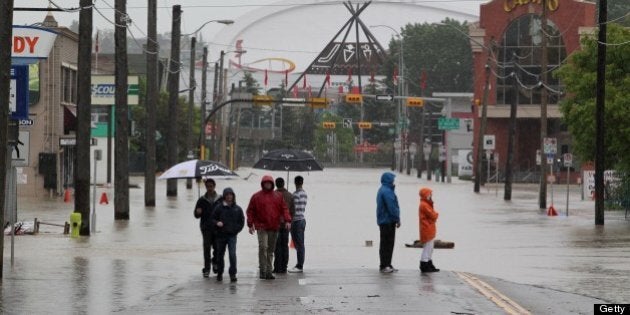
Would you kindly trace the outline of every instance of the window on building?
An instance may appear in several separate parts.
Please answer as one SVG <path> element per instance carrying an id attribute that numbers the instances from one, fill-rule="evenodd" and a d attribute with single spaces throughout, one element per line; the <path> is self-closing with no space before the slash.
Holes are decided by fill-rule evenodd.
<path id="1" fill-rule="evenodd" d="M 511 73 L 516 73 L 518 77 L 518 104 L 541 104 L 541 89 L 535 87 L 540 81 L 541 68 L 542 37 L 540 16 L 535 14 L 527 14 L 510 23 L 501 40 L 498 52 L 497 83 L 497 104 L 511 104 L 516 96 L 512 83 Z M 551 75 L 551 70 L 555 69 L 566 57 L 566 50 L 562 39 L 562 35 L 552 21 L 547 19 L 547 29 L 543 32 L 547 38 L 547 49 L 548 55 L 547 78 L 548 86 L 554 90 L 560 90 L 560 81 Z M 549 90 L 548 95 L 548 104 L 558 103 L 560 96 Z"/>
<path id="2" fill-rule="evenodd" d="M 29 106 L 32 106 L 39 102 L 40 94 L 40 70 L 39 63 L 29 64 Z"/>
<path id="3" fill-rule="evenodd" d="M 77 97 L 77 73 L 76 69 L 74 69 L 67 67 L 62 67 L 62 102 L 66 104 L 72 104 L 76 105 Z"/>

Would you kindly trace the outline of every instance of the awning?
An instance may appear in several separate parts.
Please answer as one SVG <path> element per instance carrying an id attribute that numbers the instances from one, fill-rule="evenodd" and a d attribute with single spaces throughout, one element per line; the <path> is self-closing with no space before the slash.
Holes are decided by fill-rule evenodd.
<path id="1" fill-rule="evenodd" d="M 75 105 L 64 105 L 66 104 L 62 105 L 75 117 L 77 117 L 77 106 Z"/>

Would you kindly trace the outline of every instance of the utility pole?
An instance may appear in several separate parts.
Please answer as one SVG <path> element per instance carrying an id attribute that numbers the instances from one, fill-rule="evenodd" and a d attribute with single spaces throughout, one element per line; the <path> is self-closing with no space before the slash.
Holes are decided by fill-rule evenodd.
<path id="1" fill-rule="evenodd" d="M 226 151 L 226 124 L 229 124 L 229 119 L 226 119 L 225 114 L 225 110 L 222 109 L 220 114 L 221 134 L 221 139 L 219 147 L 220 155 L 220 162 L 227 164 Z M 225 89 L 224 84 L 224 60 L 225 52 L 222 50 L 220 53 L 219 76 L 219 85 L 218 102 L 222 102 L 224 98 Z"/>
<path id="2" fill-rule="evenodd" d="M 187 118 L 188 124 L 186 130 L 186 140 L 187 158 L 193 158 L 193 146 L 192 135 L 193 121 L 194 99 L 194 95 L 196 88 L 195 76 L 196 41 L 196 37 L 192 37 L 190 43 L 190 50 L 191 48 L 190 57 L 189 84 L 188 109 Z M 188 178 L 186 181 L 186 189 L 192 189 L 192 178 Z"/>
<path id="3" fill-rule="evenodd" d="M 91 66 L 93 9 L 91 8 L 92 0 L 80 0 L 81 9 L 79 15 L 79 32 L 78 55 L 77 73 L 79 80 L 77 80 L 77 112 L 76 157 L 74 161 L 75 191 L 75 207 L 74 212 L 81 213 L 82 224 L 79 230 L 80 235 L 90 235 L 90 138 L 91 128 L 90 124 L 91 120 Z"/>
<path id="4" fill-rule="evenodd" d="M 206 159 L 205 153 L 206 149 L 206 129 L 206 125 L 205 121 L 207 108 L 207 78 L 208 64 L 207 60 L 208 56 L 208 49 L 206 45 L 203 49 L 203 56 L 202 60 L 203 64 L 202 66 L 201 91 L 201 110 L 200 129 L 199 152 L 199 159 L 203 160 Z"/>
<path id="5" fill-rule="evenodd" d="M 158 65 L 158 54 L 159 48 L 157 42 L 157 0 L 148 0 L 148 35 L 146 56 L 147 64 L 147 92 L 145 108 L 146 112 L 146 132 L 145 136 L 146 146 L 145 177 L 145 206 L 155 207 L 156 143 L 155 133 L 156 135 L 156 105 L 158 101 L 158 73 L 157 69 Z"/>
<path id="6" fill-rule="evenodd" d="M 481 183 L 482 174 L 483 152 L 483 141 L 486 130 L 487 120 L 487 109 L 488 95 L 490 87 L 489 85 L 490 71 L 490 63 L 492 51 L 488 51 L 488 59 L 485 68 L 485 75 L 484 92 L 481 107 L 482 105 L 482 112 L 480 125 L 479 130 L 477 137 L 477 154 L 475 166 L 475 173 L 474 192 L 479 194 Z"/>
<path id="7" fill-rule="evenodd" d="M 541 176 L 539 194 L 539 209 L 546 209 L 547 185 L 546 175 L 547 171 L 547 161 L 544 150 L 544 140 L 547 136 L 547 107 L 548 103 L 547 90 L 547 65 L 548 61 L 547 42 L 547 33 L 546 35 L 547 27 L 547 0 L 542 0 L 541 29 L 541 80 L 542 84 L 541 91 L 541 116 L 540 143 L 541 157 L 540 172 Z"/>
<path id="8" fill-rule="evenodd" d="M 0 153 L 0 222 L 5 222 L 6 179 L 7 171 L 10 165 L 11 155 L 8 146 L 8 127 L 9 111 L 11 72 L 12 29 L 14 0 L 6 0 L 0 8 L 0 147 L 6 149 L 7 154 Z M 0 234 L 0 279 L 3 279 L 4 251 L 4 233 Z"/>
<path id="9" fill-rule="evenodd" d="M 605 160 L 605 116 L 605 77 L 607 28 L 607 0 L 599 0 L 599 10 L 598 22 L 599 26 L 598 41 L 597 68 L 597 82 L 596 105 L 596 143 L 595 166 L 595 225 L 604 225 L 604 182 Z"/>
<path id="10" fill-rule="evenodd" d="M 181 14 L 181 5 L 174 5 L 172 8 L 172 26 L 171 49 L 171 55 L 169 69 L 168 89 L 169 93 L 169 117 L 171 122 L 168 127 L 167 143 L 168 149 L 168 163 L 169 167 L 176 164 L 178 156 L 177 133 L 178 109 L 179 78 L 180 70 L 180 56 Z M 167 179 L 167 196 L 177 196 L 177 179 Z"/>
<path id="11" fill-rule="evenodd" d="M 213 160 L 218 161 L 219 157 L 218 153 L 217 136 L 217 131 L 219 130 L 217 127 L 217 118 L 215 114 L 212 120 L 212 154 Z M 219 69 L 219 64 L 215 61 L 214 68 L 213 94 L 213 101 L 212 108 L 214 109 L 220 103 L 218 95 L 218 91 Z"/>
<path id="12" fill-rule="evenodd" d="M 506 178 L 505 181 L 504 196 L 504 200 L 511 200 L 512 190 L 512 179 L 513 175 L 512 169 L 513 165 L 512 164 L 514 152 L 514 141 L 516 125 L 516 119 L 518 99 L 518 94 L 517 77 L 516 72 L 511 73 L 512 79 L 512 84 L 514 96 L 510 108 L 509 132 L 508 139 L 508 143 L 505 174 Z"/>
<path id="13" fill-rule="evenodd" d="M 128 108 L 128 72 L 127 49 L 127 30 L 128 16 L 126 12 L 126 0 L 116 0 L 115 5 L 116 10 L 115 15 L 115 61 L 116 65 L 115 72 L 115 117 L 116 121 L 115 142 L 115 154 L 114 205 L 114 220 L 129 220 L 129 159 L 128 136 L 129 127 Z"/>

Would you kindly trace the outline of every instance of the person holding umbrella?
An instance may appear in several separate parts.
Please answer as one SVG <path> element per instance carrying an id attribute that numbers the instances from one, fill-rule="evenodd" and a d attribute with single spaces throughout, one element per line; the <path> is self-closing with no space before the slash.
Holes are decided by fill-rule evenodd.
<path id="1" fill-rule="evenodd" d="M 199 198 L 195 206 L 194 213 L 194 217 L 200 219 L 200 227 L 203 239 L 203 247 L 204 267 L 202 270 L 203 277 L 209 277 L 211 263 L 214 270 L 216 270 L 216 248 L 214 245 L 214 227 L 211 221 L 212 214 L 217 201 L 219 197 L 215 190 L 216 184 L 212 178 L 209 178 L 203 181 L 206 188 L 206 193 Z M 214 255 L 211 255 L 211 248 L 212 250 Z"/>
<path id="2" fill-rule="evenodd" d="M 281 224 L 278 235 L 274 256 L 273 273 L 286 273 L 287 271 L 289 256 L 289 233 L 290 231 L 285 228 L 284 224 Z M 289 209 L 291 217 L 294 218 L 295 214 L 295 208 L 293 200 L 293 196 L 285 187 L 285 180 L 281 177 L 275 178 L 276 192 L 282 195 L 284 201 Z"/>
<path id="3" fill-rule="evenodd" d="M 252 195 L 246 212 L 247 216 L 247 224 L 250 234 L 257 233 L 259 248 L 259 261 L 260 279 L 266 279 L 271 280 L 275 279 L 272 273 L 272 265 L 279 227 L 284 222 L 286 230 L 290 230 L 291 224 L 291 218 L 288 208 L 281 195 L 274 191 L 274 181 L 273 177 L 269 175 L 264 175 L 261 180 L 261 190 Z"/>

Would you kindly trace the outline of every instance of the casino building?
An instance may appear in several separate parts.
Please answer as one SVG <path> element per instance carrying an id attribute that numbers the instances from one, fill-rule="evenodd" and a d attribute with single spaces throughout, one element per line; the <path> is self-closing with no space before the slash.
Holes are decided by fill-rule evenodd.
<path id="1" fill-rule="evenodd" d="M 554 169 L 563 153 L 572 153 L 571 137 L 562 121 L 558 103 L 562 98 L 563 84 L 553 76 L 553 71 L 562 64 L 571 53 L 580 48 L 580 37 L 593 31 L 596 24 L 596 5 L 592 2 L 576 0 L 494 0 L 480 6 L 480 20 L 471 24 L 469 29 L 474 63 L 474 99 L 476 104 L 480 104 L 483 99 L 486 76 L 485 66 L 489 65 L 489 81 L 486 135 L 495 135 L 495 150 L 500 156 L 499 169 L 502 175 L 505 171 L 505 162 L 508 151 L 508 144 L 510 105 L 516 97 L 517 116 L 513 160 L 514 182 L 538 179 L 539 170 L 536 160 L 536 153 L 541 147 L 541 73 L 547 70 L 547 137 L 557 138 L 557 152 Z M 481 106 L 474 106 L 475 126 L 474 148 L 476 157 L 477 140 L 480 129 Z M 542 35 L 547 37 L 548 66 L 545 70 L 541 67 L 542 44 Z M 541 29 L 542 3 L 547 5 L 547 28 L 543 33 Z M 518 79 L 515 87 L 512 81 L 510 73 L 515 73 Z M 574 161 L 573 167 L 577 169 L 581 166 Z"/>

